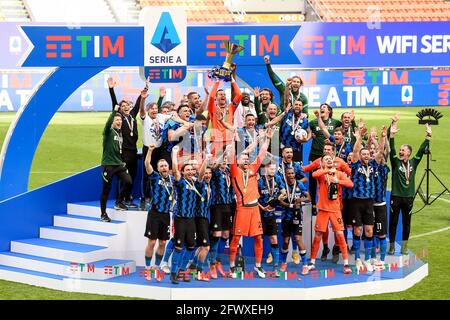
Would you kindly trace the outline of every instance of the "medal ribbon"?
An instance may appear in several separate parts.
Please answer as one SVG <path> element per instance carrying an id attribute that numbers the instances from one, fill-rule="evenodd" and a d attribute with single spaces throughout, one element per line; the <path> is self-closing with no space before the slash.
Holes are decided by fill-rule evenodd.
<path id="1" fill-rule="evenodd" d="M 196 188 L 193 182 L 191 185 L 191 182 L 186 179 L 185 180 L 186 182 L 198 196 L 200 196 L 202 203 L 204 200 L 204 198 L 203 197 Z"/>
<path id="2" fill-rule="evenodd" d="M 287 187 L 286 189 L 287 193 L 287 197 L 289 204 L 292 204 L 293 198 L 294 200 L 296 185 L 297 183 L 295 179 L 294 182 L 294 186 L 293 184 L 292 195 L 290 191 L 290 187 L 287 183 Z"/>
<path id="3" fill-rule="evenodd" d="M 165 178 L 160 174 L 161 178 L 161 179 L 163 182 L 164 187 L 166 191 L 169 195 L 169 200 L 172 201 L 173 201 L 173 192 L 174 190 L 172 181 L 170 175 L 168 176 L 170 183 L 170 187 L 172 187 L 172 192 L 170 192 L 168 186 L 167 186 Z"/>
<path id="4" fill-rule="evenodd" d="M 409 184 L 410 176 L 410 164 L 408 160 L 406 162 L 407 165 L 406 168 L 403 162 L 401 162 L 402 166 L 405 171 L 405 173 L 406 183 Z"/>

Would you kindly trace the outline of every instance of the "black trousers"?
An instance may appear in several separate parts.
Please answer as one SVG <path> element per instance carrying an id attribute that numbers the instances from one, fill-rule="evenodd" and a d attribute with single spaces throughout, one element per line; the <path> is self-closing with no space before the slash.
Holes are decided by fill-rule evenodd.
<path id="1" fill-rule="evenodd" d="M 143 174 L 142 187 L 143 195 L 146 199 L 150 198 L 150 193 L 149 176 L 146 171 L 145 165 L 143 163 Z M 151 162 L 152 167 L 154 171 L 157 171 L 157 164 L 160 159 L 162 159 L 161 153 L 162 149 L 162 147 L 158 148 L 155 148 L 152 153 Z M 143 162 L 144 162 L 148 151 L 148 147 L 147 146 L 143 146 L 142 152 Z"/>
<path id="2" fill-rule="evenodd" d="M 130 176 L 126 167 L 118 165 L 112 166 L 102 166 L 102 182 L 103 180 L 102 192 L 100 198 L 101 209 L 101 213 L 106 213 L 106 205 L 109 194 L 111 190 L 112 186 L 113 177 L 116 176 L 121 183 L 121 188 L 119 196 L 122 199 L 126 194 L 130 194 L 131 190 L 132 182 L 131 176 Z"/>
<path id="3" fill-rule="evenodd" d="M 402 240 L 405 241 L 409 239 L 411 223 L 411 214 L 413 206 L 414 197 L 403 197 L 391 196 L 390 208 L 389 227 L 389 236 L 390 242 L 395 242 L 396 232 L 400 211 L 402 212 Z"/>
<path id="4" fill-rule="evenodd" d="M 132 184 L 127 193 L 122 194 L 122 197 L 119 193 L 119 185 L 116 190 L 117 200 L 118 201 L 131 201 L 131 195 L 134 183 L 135 183 L 138 165 L 138 159 L 137 150 L 122 149 L 122 159 L 125 163 L 131 178 Z M 120 187 L 123 188 L 123 186 Z"/>
<path id="5" fill-rule="evenodd" d="M 312 176 L 313 171 L 311 171 L 309 177 L 309 194 L 310 192 L 312 206 L 315 206 L 316 204 L 317 186 L 317 181 Z M 321 157 L 322 156 L 310 154 L 309 159 L 310 163 L 311 162 Z"/>

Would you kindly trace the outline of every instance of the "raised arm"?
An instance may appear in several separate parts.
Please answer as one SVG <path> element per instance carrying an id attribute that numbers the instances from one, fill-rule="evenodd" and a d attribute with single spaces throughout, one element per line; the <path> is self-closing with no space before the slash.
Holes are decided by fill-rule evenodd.
<path id="1" fill-rule="evenodd" d="M 159 97 L 157 103 L 158 109 L 158 113 L 161 113 L 161 109 L 165 95 L 166 95 L 166 91 L 165 87 L 160 87 L 159 92 Z"/>
<path id="2" fill-rule="evenodd" d="M 151 161 L 152 153 L 155 148 L 156 147 L 152 144 L 150 145 L 149 146 L 148 151 L 145 158 L 144 163 L 147 174 L 150 175 L 152 174 L 154 170 L 151 164 Z"/>
<path id="3" fill-rule="evenodd" d="M 214 84 L 209 96 L 208 101 L 208 111 L 210 118 L 214 112 L 216 108 L 215 105 L 215 97 L 220 83 L 218 79 L 216 79 L 216 81 Z"/>
<path id="4" fill-rule="evenodd" d="M 172 172 L 174 176 L 175 180 L 179 181 L 181 178 L 181 174 L 178 168 L 178 156 L 179 148 L 178 146 L 174 146 L 172 150 Z"/>
<path id="5" fill-rule="evenodd" d="M 284 95 L 285 85 L 281 79 L 276 75 L 271 66 L 270 62 L 270 58 L 267 54 L 264 58 L 268 74 L 273 84 L 279 92 L 281 101 L 280 100 L 280 105 L 284 105 Z"/>
<path id="6" fill-rule="evenodd" d="M 431 128 L 427 122 L 426 127 L 426 137 L 424 141 L 423 141 L 416 154 L 414 157 L 419 163 L 424 154 L 426 150 L 429 145 L 429 141 L 431 140 L 432 134 Z"/>
<path id="7" fill-rule="evenodd" d="M 319 110 L 314 110 L 314 114 L 316 117 L 318 121 L 318 125 L 322 132 L 325 138 L 325 139 L 329 139 L 331 135 L 330 134 L 327 127 L 326 126 L 323 121 L 321 117 L 320 118 L 320 114 Z"/>
<path id="8" fill-rule="evenodd" d="M 384 126 L 382 128 L 380 137 L 379 142 L 377 145 L 377 152 L 375 156 L 375 159 L 377 163 L 381 163 L 384 158 L 385 143 L 387 134 L 387 128 L 388 127 Z"/>
<path id="9" fill-rule="evenodd" d="M 359 128 L 358 128 L 356 129 L 355 130 L 354 135 L 356 139 L 356 141 L 353 149 L 353 153 L 352 162 L 355 163 L 360 160 L 360 156 L 359 154 L 362 147 L 362 139 Z"/>
<path id="10" fill-rule="evenodd" d="M 147 88 L 146 88 L 142 91 L 141 96 L 141 97 L 139 105 L 139 110 L 141 119 L 144 119 L 146 115 L 145 106 L 145 101 L 148 95 L 147 90 Z"/>
<path id="11" fill-rule="evenodd" d="M 109 116 L 105 124 L 105 126 L 103 131 L 103 135 L 109 134 L 108 133 L 111 128 L 114 118 L 115 115 L 118 111 L 119 107 L 120 106 L 116 105 Z"/>
<path id="12" fill-rule="evenodd" d="M 198 181 L 203 181 L 203 179 L 206 169 L 210 162 L 212 158 L 212 156 L 211 154 L 207 154 L 204 161 L 203 162 L 199 172 Z"/>
<path id="13" fill-rule="evenodd" d="M 109 91 L 112 103 L 112 110 L 114 110 L 115 106 L 119 104 L 118 103 L 114 90 L 114 86 L 115 88 L 116 83 L 112 77 L 109 77 L 107 80 L 108 85 L 109 89 Z"/>

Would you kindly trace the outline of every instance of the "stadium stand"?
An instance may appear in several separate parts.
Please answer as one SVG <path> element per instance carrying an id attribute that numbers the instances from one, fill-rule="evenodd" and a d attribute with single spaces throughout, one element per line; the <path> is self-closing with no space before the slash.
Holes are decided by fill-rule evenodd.
<path id="1" fill-rule="evenodd" d="M 442 0 L 308 0 L 319 14 L 323 21 L 334 22 L 356 22 L 367 21 L 372 16 L 372 20 L 398 22 L 407 21 L 446 21 L 450 19 L 450 3 Z"/>
<path id="2" fill-rule="evenodd" d="M 13 21 L 22 22 L 22 21 L 26 22 L 31 20 L 29 13 L 23 1 L 21 0 L 2 0 L 0 3 L 0 21 Z"/>
<path id="3" fill-rule="evenodd" d="M 232 13 L 228 10 L 224 4 L 224 1 L 218 0 L 141 0 L 139 4 L 143 7 L 148 6 L 172 6 L 181 7 L 185 9 L 187 15 L 188 23 L 228 23 L 235 22 Z"/>

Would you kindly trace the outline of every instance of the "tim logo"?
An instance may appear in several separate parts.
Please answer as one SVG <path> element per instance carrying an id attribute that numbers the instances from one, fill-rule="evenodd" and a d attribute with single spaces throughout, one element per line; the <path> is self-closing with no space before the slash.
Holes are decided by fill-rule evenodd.
<path id="1" fill-rule="evenodd" d="M 151 44 L 163 52 L 166 53 L 170 52 L 172 49 L 176 47 L 181 43 L 175 27 L 169 12 L 162 12 L 161 16 L 151 42 Z"/>

